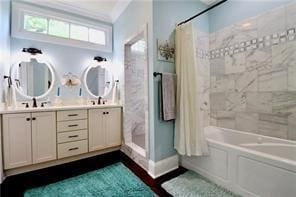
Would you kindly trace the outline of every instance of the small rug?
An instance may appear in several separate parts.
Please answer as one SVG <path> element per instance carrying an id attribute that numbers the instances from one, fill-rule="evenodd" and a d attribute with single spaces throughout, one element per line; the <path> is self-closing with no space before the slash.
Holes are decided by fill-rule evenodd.
<path id="1" fill-rule="evenodd" d="M 82 197 L 112 196 L 121 197 L 151 197 L 157 195 L 135 175 L 127 168 L 121 163 L 117 163 L 110 166 L 94 171 L 75 177 L 41 187 L 31 189 L 26 191 L 24 197 Z"/>
<path id="2" fill-rule="evenodd" d="M 231 192 L 211 182 L 205 178 L 196 173 L 192 171 L 189 171 L 181 175 L 162 184 L 162 187 L 169 193 L 173 196 L 176 197 L 238 197 L 238 195 L 234 194 Z"/>

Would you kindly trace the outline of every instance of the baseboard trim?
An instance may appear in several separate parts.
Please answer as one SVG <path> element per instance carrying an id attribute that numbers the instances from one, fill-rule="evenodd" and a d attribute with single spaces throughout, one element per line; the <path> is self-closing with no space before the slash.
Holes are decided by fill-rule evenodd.
<path id="1" fill-rule="evenodd" d="M 174 156 L 169 157 L 159 161 L 155 162 L 151 160 L 149 160 L 148 174 L 154 179 L 155 179 L 176 169 L 179 167 L 179 159 L 178 155 L 174 155 Z"/>

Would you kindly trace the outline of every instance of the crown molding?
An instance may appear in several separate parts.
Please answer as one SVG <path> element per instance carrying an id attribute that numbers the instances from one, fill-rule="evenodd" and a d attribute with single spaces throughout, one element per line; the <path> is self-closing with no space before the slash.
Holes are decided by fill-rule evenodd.
<path id="1" fill-rule="evenodd" d="M 206 5 L 208 5 L 209 6 L 215 4 L 213 3 L 217 3 L 221 0 L 199 0 Z"/>
<path id="2" fill-rule="evenodd" d="M 114 7 L 111 13 L 110 14 L 110 18 L 112 18 L 112 22 L 113 24 L 124 11 L 131 2 L 133 0 L 127 0 L 123 1 L 119 0 Z"/>
<path id="3" fill-rule="evenodd" d="M 132 0 L 127 0 L 123 1 L 119 0 L 114 7 L 110 14 L 105 14 L 90 12 L 89 10 L 73 5 L 68 4 L 61 1 L 51 1 L 47 0 L 43 1 L 22 0 L 19 1 L 33 4 L 38 6 L 47 7 L 54 9 L 83 16 L 89 18 L 109 23 L 114 23 L 117 19 L 127 7 Z"/>

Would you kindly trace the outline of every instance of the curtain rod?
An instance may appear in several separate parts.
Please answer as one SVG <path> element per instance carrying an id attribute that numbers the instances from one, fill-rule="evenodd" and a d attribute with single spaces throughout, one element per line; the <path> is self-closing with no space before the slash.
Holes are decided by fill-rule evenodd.
<path id="1" fill-rule="evenodd" d="M 191 17 L 190 18 L 183 21 L 178 24 L 178 26 L 179 26 L 186 23 L 199 16 L 212 9 L 227 1 L 228 0 L 223 0 L 219 2 L 206 9 L 195 15 Z"/>

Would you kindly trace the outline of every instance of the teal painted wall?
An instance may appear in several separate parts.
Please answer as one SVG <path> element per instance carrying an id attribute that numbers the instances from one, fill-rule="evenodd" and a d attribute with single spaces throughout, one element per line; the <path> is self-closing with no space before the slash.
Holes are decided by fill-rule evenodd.
<path id="1" fill-rule="evenodd" d="M 154 70 L 156 72 L 164 72 L 175 73 L 175 64 L 167 62 L 159 61 L 157 59 L 157 39 L 166 40 L 170 39 L 174 40 L 175 29 L 175 25 L 184 20 L 196 14 L 206 8 L 207 6 L 203 4 L 196 1 L 153 1 L 153 46 L 154 60 L 153 58 Z M 162 121 L 159 117 L 160 112 L 159 109 L 158 82 L 158 78 L 153 79 L 154 93 L 154 135 L 151 135 L 151 141 L 154 141 L 154 147 L 155 151 L 151 152 L 150 156 L 153 161 L 158 161 L 166 158 L 176 154 L 176 152 L 174 149 L 174 121 L 166 122 Z M 208 15 L 204 15 L 193 22 L 197 29 L 203 31 L 208 32 Z"/>
<path id="2" fill-rule="evenodd" d="M 7 75 L 7 68 L 9 68 L 10 44 L 9 27 L 10 26 L 9 22 L 10 14 L 9 9 L 10 11 L 10 2 L 5 1 L 5 2 L 0 1 L 0 70 L 1 84 L 5 83 L 4 82 L 3 79 L 3 75 Z M 2 155 L 1 153 L 0 155 L 0 183 L 2 183 L 3 175 L 2 165 L 3 165 Z M 0 103 L 2 99 L 3 101 L 3 89 L 1 85 L 0 87 Z M 2 153 L 2 143 L 0 139 L 0 152 Z M 1 135 L 1 128 L 0 130 L 0 137 Z"/>
<path id="3" fill-rule="evenodd" d="M 222 4 L 210 11 L 209 12 L 209 26 L 210 32 L 214 32 L 225 27 L 237 22 L 241 21 L 247 18 L 259 15 L 267 11 L 277 7 L 285 5 L 292 2 L 295 2 L 295 0 L 239 0 L 228 0 L 228 1 Z"/>
<path id="4" fill-rule="evenodd" d="M 74 91 L 62 86 L 60 82 L 63 75 L 70 72 L 78 76 L 82 79 L 84 70 L 88 67 L 88 62 L 92 60 L 94 56 L 100 56 L 105 57 L 112 62 L 113 53 L 108 53 L 80 48 L 63 45 L 53 44 L 49 43 L 30 40 L 9 37 L 10 47 L 10 53 L 12 57 L 16 54 L 21 52 L 22 48 L 34 47 L 41 49 L 46 56 L 48 56 L 56 72 L 56 80 L 55 87 L 49 96 L 50 99 L 53 99 L 56 94 L 57 86 L 61 87 L 61 95 L 63 99 L 72 99 L 78 96 L 79 92 L 79 88 L 75 89 Z M 83 88 L 83 96 L 89 97 L 89 96 Z M 10 22 L 9 18 L 4 18 L 5 22 L 9 24 Z M 6 9 L 6 13 L 7 11 L 9 16 L 12 9 Z M 18 98 L 22 100 L 27 100 L 19 95 Z M 81 18 L 88 20 L 93 21 L 95 20 L 82 17 Z M 0 3 L 3 4 L 10 4 L 8 1 Z M 79 16 L 69 13 L 68 13 L 71 16 Z M 11 58 L 11 63 L 13 63 L 13 59 Z M 3 86 L 1 86 L 0 89 L 3 90 Z M 9 65 L 5 69 L 9 69 Z M 58 11 L 53 9 L 48 10 Z M 108 23 L 101 22 L 101 23 L 106 24 Z M 63 14 L 67 14 L 67 13 L 63 12 Z M 94 21 L 97 22 L 101 21 Z"/>
<path id="5" fill-rule="evenodd" d="M 105 53 L 93 50 L 90 50 L 54 44 L 35 41 L 15 38 L 11 38 L 11 56 L 18 53 L 23 49 L 21 48 L 33 47 L 41 49 L 46 56 L 48 56 L 56 72 L 56 81 L 54 91 L 50 94 L 50 98 L 54 99 L 53 98 L 56 94 L 57 85 L 61 88 L 61 95 L 63 99 L 72 99 L 78 96 L 79 92 L 78 88 L 73 91 L 66 87 L 62 86 L 60 82 L 63 75 L 69 72 L 78 76 L 82 79 L 84 70 L 88 67 L 88 62 L 92 60 L 94 56 L 100 55 L 107 58 L 107 59 L 112 61 L 112 53 Z M 83 95 L 88 96 L 86 92 L 83 88 Z"/>
<path id="6" fill-rule="evenodd" d="M 9 29 L 9 13 L 5 7 L 1 7 L 1 19 L 0 44 L 1 48 L 9 52 L 9 42 L 11 42 L 11 53 L 13 54 L 20 51 L 24 47 L 36 47 L 41 49 L 52 58 L 55 69 L 56 68 L 58 76 L 61 76 L 67 72 L 71 72 L 75 74 L 82 75 L 82 71 L 86 68 L 85 62 L 95 55 L 101 55 L 113 60 L 114 64 L 114 69 L 118 71 L 117 76 L 123 81 L 122 75 L 123 71 L 123 45 L 125 40 L 130 36 L 134 34 L 148 22 L 149 63 L 150 75 L 149 74 L 150 128 L 150 159 L 154 161 L 158 161 L 173 155 L 176 153 L 173 147 L 174 133 L 174 122 L 164 122 L 159 119 L 158 86 L 158 79 L 153 79 L 152 74 L 153 71 L 160 72 L 175 72 L 175 65 L 171 63 L 158 61 L 157 58 L 157 50 L 156 39 L 174 39 L 174 33 L 175 25 L 185 19 L 194 15 L 207 7 L 203 4 L 196 1 L 141 1 L 133 0 L 124 12 L 114 24 L 114 53 L 108 54 L 95 51 L 33 41 L 14 38 L 10 40 L 8 35 Z M 193 21 L 198 30 L 213 32 L 246 18 L 257 15 L 268 10 L 282 5 L 291 2 L 291 0 L 273 1 L 240 1 L 230 0 L 206 14 Z M 78 93 L 72 92 L 65 90 L 65 97 L 71 98 Z M 1 60 L 0 75 L 5 71 L 3 61 Z M 0 89 L 2 93 L 2 85 Z"/>
<path id="7" fill-rule="evenodd" d="M 124 73 L 124 45 L 126 41 L 137 35 L 147 24 L 148 30 L 148 55 L 149 89 L 149 137 L 150 135 L 149 144 L 149 157 L 153 156 L 155 151 L 155 147 L 154 135 L 154 128 L 153 99 L 153 78 L 152 74 L 153 70 L 153 56 L 152 37 L 153 33 L 152 16 L 152 1 L 133 0 L 126 9 L 115 22 L 113 26 L 114 36 L 114 48 L 113 61 L 118 71 L 119 81 L 120 79 L 121 90 L 123 90 Z M 126 98 L 128 99 L 128 94 Z"/>
<path id="8" fill-rule="evenodd" d="M 152 5 L 151 1 L 143 1 L 133 0 L 115 22 L 113 26 L 113 39 L 114 41 L 113 61 L 116 67 L 119 72 L 118 74 L 123 81 L 124 58 L 124 43 L 133 36 L 134 36 L 146 26 L 144 25 L 148 25 L 148 40 L 152 38 Z"/>
<path id="9" fill-rule="evenodd" d="M 4 81 L 2 76 L 8 74 L 9 67 L 10 61 L 9 62 L 10 56 L 10 2 L 8 1 L 0 1 L 0 68 L 1 84 L 5 82 Z M 4 90 L 1 85 L 0 88 L 0 103 L 3 99 L 3 92 Z"/>
<path id="10" fill-rule="evenodd" d="M 208 7 L 207 6 L 196 1 L 153 1 L 153 47 L 154 59 L 153 61 L 154 71 L 159 72 L 175 72 L 175 65 L 171 63 L 159 61 L 157 59 L 157 39 L 165 40 L 170 39 L 174 40 L 174 33 L 175 25 L 183 20 L 188 18 Z M 240 1 L 236 0 L 229 0 L 229 1 L 215 8 L 211 11 L 193 20 L 195 27 L 199 30 L 207 32 L 214 32 L 225 27 L 249 17 L 255 16 L 274 8 L 284 5 L 293 1 L 294 0 L 268 1 L 259 0 L 257 1 L 250 1 L 244 0 Z M 176 153 L 173 147 L 174 137 L 174 122 L 162 122 L 159 117 L 158 79 L 153 80 L 154 86 L 154 134 L 150 136 L 152 139 L 155 149 L 150 155 L 153 161 L 158 161 L 173 155 Z"/>

